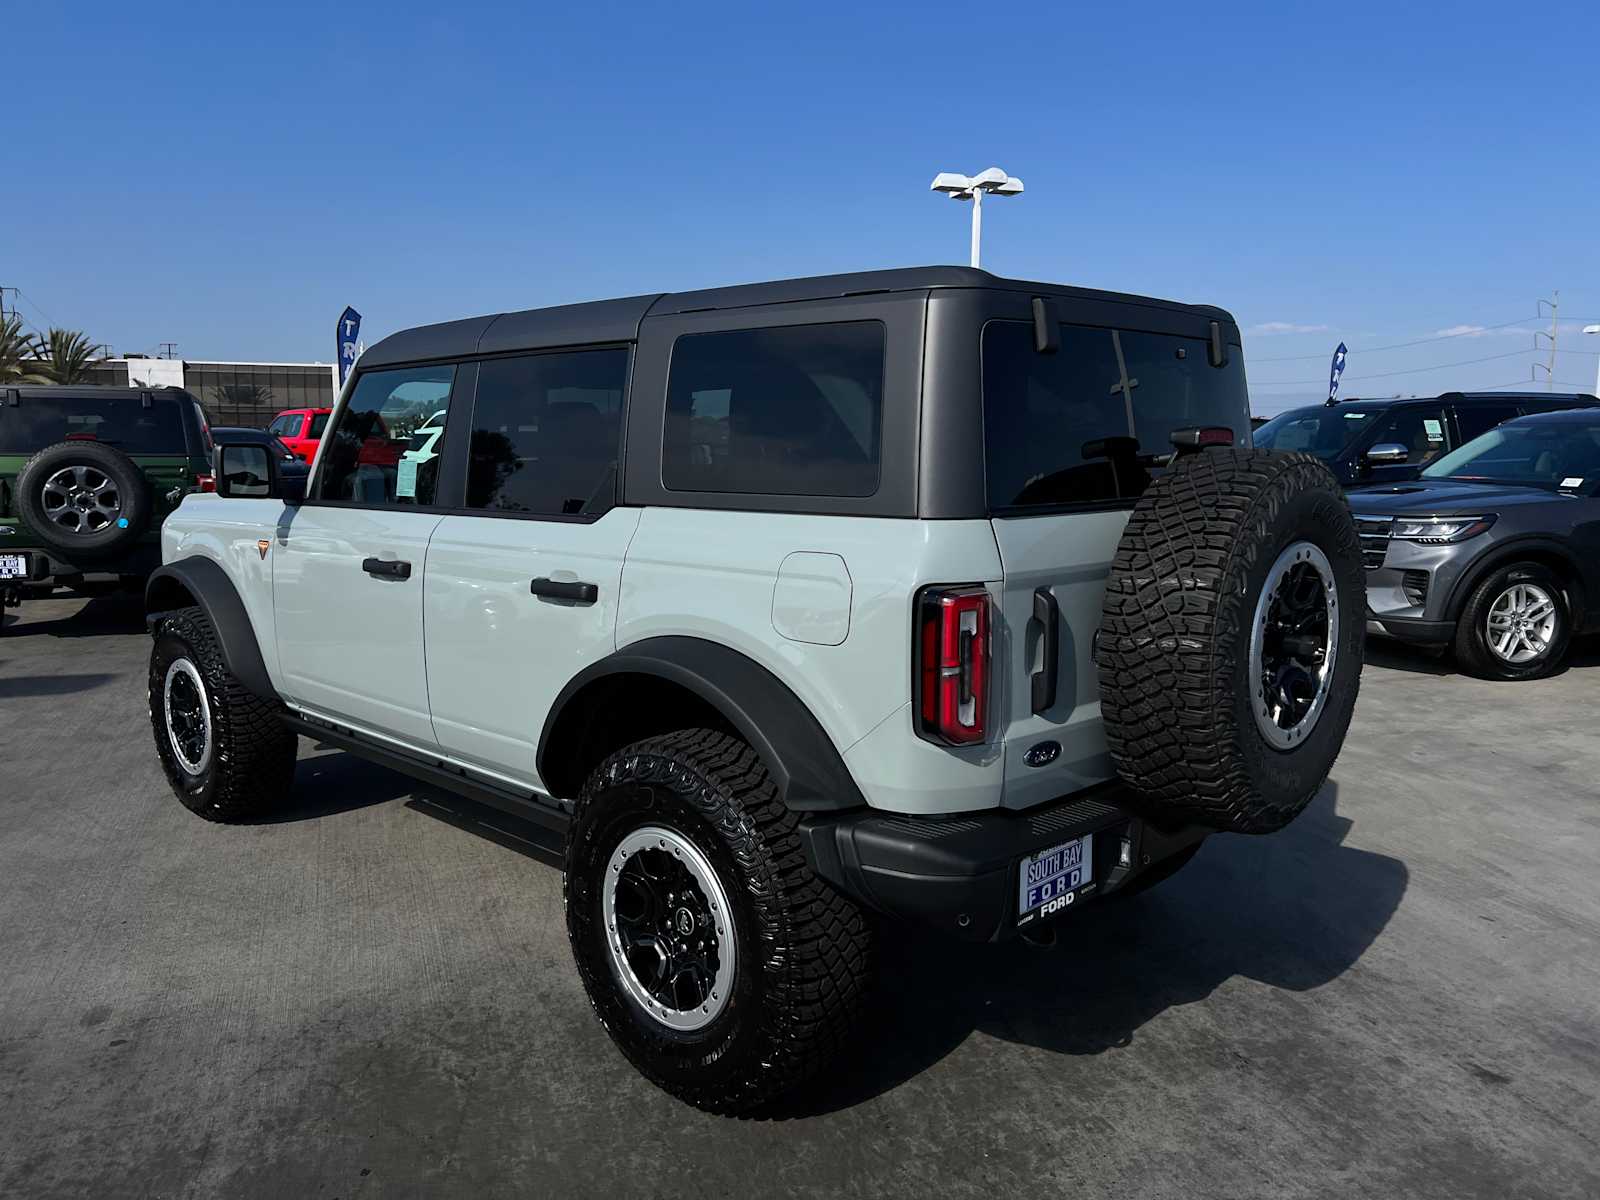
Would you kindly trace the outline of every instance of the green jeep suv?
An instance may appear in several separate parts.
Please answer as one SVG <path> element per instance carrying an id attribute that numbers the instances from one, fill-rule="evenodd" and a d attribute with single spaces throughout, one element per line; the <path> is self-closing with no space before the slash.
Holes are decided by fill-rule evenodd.
<path id="1" fill-rule="evenodd" d="M 192 394 L 179 388 L 141 389 L 87 386 L 12 386 L 0 386 L 0 608 L 17 606 L 25 596 L 61 587 L 80 588 L 86 576 L 117 577 L 131 585 L 159 565 L 158 531 L 162 521 L 188 491 L 212 489 L 211 438 L 202 406 Z"/>

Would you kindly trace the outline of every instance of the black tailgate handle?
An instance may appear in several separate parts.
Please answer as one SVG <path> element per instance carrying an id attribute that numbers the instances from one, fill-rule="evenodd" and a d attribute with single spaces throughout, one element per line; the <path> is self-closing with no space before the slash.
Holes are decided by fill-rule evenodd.
<path id="1" fill-rule="evenodd" d="M 1059 606 L 1049 587 L 1039 587 L 1033 594 L 1033 606 L 1032 619 L 1042 625 L 1042 664 L 1040 669 L 1031 675 L 1031 710 L 1036 714 L 1044 712 L 1055 704 L 1057 691 L 1057 665 L 1059 649 Z"/>
<path id="2" fill-rule="evenodd" d="M 373 557 L 363 559 L 362 570 L 371 576 L 381 578 L 409 579 L 411 572 L 411 563 L 403 560 L 385 560 Z"/>
<path id="3" fill-rule="evenodd" d="M 531 580 L 530 591 L 534 596 L 572 601 L 580 605 L 590 605 L 596 603 L 598 596 L 598 587 L 595 583 L 556 581 L 545 576 Z"/>

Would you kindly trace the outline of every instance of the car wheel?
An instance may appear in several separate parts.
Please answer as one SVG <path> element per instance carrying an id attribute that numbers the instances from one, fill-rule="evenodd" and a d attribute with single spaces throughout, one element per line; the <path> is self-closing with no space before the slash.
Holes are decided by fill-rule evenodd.
<path id="1" fill-rule="evenodd" d="M 636 743 L 610 756 L 592 773 L 577 801 L 566 849 L 565 898 L 568 930 L 580 976 L 601 1023 L 634 1066 L 665 1091 L 704 1110 L 728 1113 L 756 1107 L 813 1075 L 838 1049 L 857 1016 L 870 976 L 872 940 L 862 912 L 813 874 L 800 843 L 797 816 L 785 807 L 765 766 L 748 744 L 726 733 L 701 729 L 675 732 Z"/>
<path id="2" fill-rule="evenodd" d="M 157 752 L 173 792 L 188 809 L 209 820 L 224 822 L 258 817 L 279 808 L 290 792 L 298 739 L 281 721 L 276 704 L 250 693 L 227 669 L 212 628 L 202 609 L 192 606 L 163 618 L 152 650 L 148 680 L 149 713 Z"/>
<path id="3" fill-rule="evenodd" d="M 82 441 L 68 441 L 49 446 L 32 456 L 17 475 L 15 489 L 17 511 L 25 524 L 43 541 L 56 550 L 78 555 L 107 556 L 126 549 L 138 541 L 150 521 L 153 507 L 149 484 L 142 470 L 125 454 L 108 445 Z"/>
<path id="4" fill-rule="evenodd" d="M 1096 652 L 1104 730 L 1115 767 L 1147 809 L 1164 820 L 1242 833 L 1271 833 L 1295 818 L 1321 789 L 1344 742 L 1358 693 L 1363 659 L 1365 581 L 1354 523 L 1336 480 L 1320 461 L 1306 454 L 1215 449 L 1179 460 L 1140 497 L 1124 531 L 1107 580 Z"/>
<path id="5" fill-rule="evenodd" d="M 1469 672 L 1482 678 L 1500 680 L 1525 680 L 1541 677 L 1556 669 L 1565 655 L 1571 634 L 1571 619 L 1564 585 L 1556 574 L 1538 563 L 1517 562 L 1492 571 L 1471 593 L 1458 622 L 1455 643 L 1458 662 Z"/>

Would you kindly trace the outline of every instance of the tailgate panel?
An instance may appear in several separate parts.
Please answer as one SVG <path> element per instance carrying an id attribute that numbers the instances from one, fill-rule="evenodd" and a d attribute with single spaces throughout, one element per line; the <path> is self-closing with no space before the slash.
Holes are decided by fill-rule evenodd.
<path id="1" fill-rule="evenodd" d="M 1023 808 L 1109 780 L 1114 774 L 1104 739 L 1092 640 L 1099 623 L 1105 583 L 1128 513 L 1121 510 L 996 519 L 992 521 L 1004 571 L 1000 594 L 1002 636 L 994 650 L 1000 689 L 997 722 L 1005 743 L 1004 806 Z M 1055 704 L 1040 714 L 1031 712 L 1031 674 L 1042 666 L 1043 629 L 1033 618 L 1035 589 L 1048 588 L 1059 609 Z M 1023 759 L 1029 749 L 1047 740 L 1060 744 L 1060 754 L 1043 766 L 1028 766 Z"/>

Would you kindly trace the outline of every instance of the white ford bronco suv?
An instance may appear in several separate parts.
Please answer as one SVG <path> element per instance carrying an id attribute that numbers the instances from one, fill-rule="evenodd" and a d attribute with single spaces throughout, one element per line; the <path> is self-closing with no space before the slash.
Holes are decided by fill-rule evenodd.
<path id="1" fill-rule="evenodd" d="M 848 1032 L 870 975 L 873 937 L 911 920 L 972 940 L 1049 939 L 1059 918 L 1170 876 L 1211 832 L 1267 833 L 1293 819 L 1323 785 L 1350 722 L 1362 662 L 1363 574 L 1357 535 L 1337 482 L 1314 457 L 1252 450 L 1239 331 L 1225 311 L 936 266 L 587 303 L 457 321 L 398 333 L 367 350 L 343 391 L 307 481 L 284 480 L 259 446 L 219 444 L 215 495 L 189 495 L 162 528 L 163 563 L 150 582 L 150 710 L 156 750 L 179 800 L 202 817 L 227 822 L 288 806 L 301 734 L 565 833 L 567 932 L 598 1017 L 637 1069 L 677 1097 L 715 1112 L 755 1107 L 820 1070 Z M 442 426 L 429 456 L 404 453 L 422 425 Z"/>

